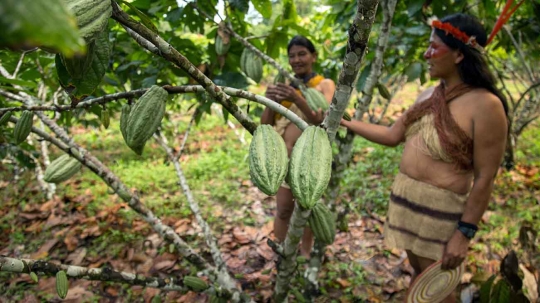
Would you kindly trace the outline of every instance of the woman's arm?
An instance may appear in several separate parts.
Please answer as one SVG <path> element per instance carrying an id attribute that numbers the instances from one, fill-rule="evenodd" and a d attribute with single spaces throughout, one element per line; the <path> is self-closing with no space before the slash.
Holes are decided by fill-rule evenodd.
<path id="1" fill-rule="evenodd" d="M 394 147 L 405 141 L 405 136 L 406 128 L 403 122 L 408 112 L 406 112 L 391 126 L 385 126 L 367 123 L 360 121 L 353 120 L 351 121 L 341 120 L 341 124 L 352 131 L 356 134 L 363 137 L 368 140 L 375 143 L 387 146 Z M 419 94 L 415 103 L 423 101 L 430 97 L 435 87 L 431 87 Z"/>
<path id="2" fill-rule="evenodd" d="M 342 119 L 341 124 L 352 131 L 356 134 L 372 142 L 383 145 L 393 147 L 398 145 L 405 140 L 405 127 L 403 123 L 403 115 L 391 126 L 385 126 L 373 124 L 355 120 L 349 121 Z"/>
<path id="3" fill-rule="evenodd" d="M 460 221 L 467 223 L 477 225 L 487 208 L 491 195 L 494 181 L 503 157 L 507 138 L 507 122 L 505 113 L 500 100 L 492 95 L 488 95 L 485 99 L 474 97 L 470 101 L 472 107 L 474 103 L 473 126 L 473 155 L 474 175 L 473 186 L 466 202 L 464 211 Z M 443 258 L 443 268 L 454 268 L 460 265 L 466 256 L 470 240 L 463 235 L 458 229 L 454 234 L 446 246 Z"/>

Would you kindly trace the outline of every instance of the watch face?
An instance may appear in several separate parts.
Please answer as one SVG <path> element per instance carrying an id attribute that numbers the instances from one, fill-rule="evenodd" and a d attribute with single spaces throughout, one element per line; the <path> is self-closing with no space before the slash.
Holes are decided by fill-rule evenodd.
<path id="1" fill-rule="evenodd" d="M 471 239 L 473 238 L 476 232 L 475 230 L 465 227 L 461 226 L 458 228 L 467 238 Z"/>

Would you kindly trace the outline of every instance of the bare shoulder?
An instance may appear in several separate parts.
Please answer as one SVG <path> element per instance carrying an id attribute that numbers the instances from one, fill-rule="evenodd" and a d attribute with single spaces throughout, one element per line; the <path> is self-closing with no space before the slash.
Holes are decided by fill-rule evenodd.
<path id="1" fill-rule="evenodd" d="M 324 78 L 321 82 L 320 82 L 318 86 L 319 86 L 321 90 L 334 90 L 335 88 L 335 84 L 333 80 Z"/>
<path id="2" fill-rule="evenodd" d="M 431 97 L 432 94 L 435 89 L 435 86 L 431 86 L 433 87 L 430 87 L 420 93 L 415 101 L 415 103 L 423 102 L 424 101 Z"/>
<path id="3" fill-rule="evenodd" d="M 491 116 L 495 118 L 501 118 L 506 116 L 504 111 L 504 107 L 502 101 L 494 94 L 484 89 L 476 89 L 468 93 L 463 96 L 464 101 L 469 104 L 472 111 L 473 117 L 484 118 Z"/>

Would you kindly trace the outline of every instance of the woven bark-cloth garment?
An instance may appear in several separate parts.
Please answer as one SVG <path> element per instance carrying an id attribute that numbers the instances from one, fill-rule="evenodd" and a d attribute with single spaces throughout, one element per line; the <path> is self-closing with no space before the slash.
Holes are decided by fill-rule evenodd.
<path id="1" fill-rule="evenodd" d="M 412 251 L 416 255 L 434 260 L 441 260 L 444 247 L 456 229 L 457 223 L 462 215 L 467 196 L 458 194 L 449 190 L 439 188 L 430 184 L 413 179 L 402 173 L 398 173 L 393 183 L 387 219 L 384 230 L 385 244 L 390 247 Z"/>

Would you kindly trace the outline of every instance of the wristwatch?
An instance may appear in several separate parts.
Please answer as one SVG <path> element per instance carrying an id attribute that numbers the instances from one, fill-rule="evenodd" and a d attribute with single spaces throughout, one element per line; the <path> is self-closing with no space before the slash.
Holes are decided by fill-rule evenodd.
<path id="1" fill-rule="evenodd" d="M 457 229 L 466 237 L 469 239 L 472 239 L 475 235 L 478 229 L 478 228 L 476 225 L 460 221 L 459 220 Z"/>

